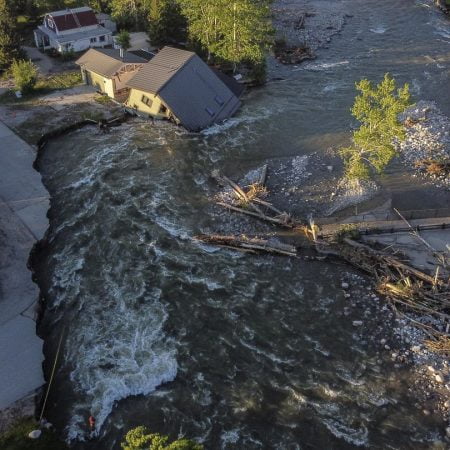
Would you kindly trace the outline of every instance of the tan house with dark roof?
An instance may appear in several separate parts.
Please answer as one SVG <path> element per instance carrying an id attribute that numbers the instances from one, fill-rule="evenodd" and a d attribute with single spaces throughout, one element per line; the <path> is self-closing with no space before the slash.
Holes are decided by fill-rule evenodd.
<path id="1" fill-rule="evenodd" d="M 127 97 L 129 90 L 127 83 L 148 60 L 129 52 L 125 52 L 118 49 L 90 49 L 75 62 L 80 66 L 83 80 L 86 84 L 94 86 L 98 91 L 106 94 L 110 97 L 122 101 Z"/>
<path id="2" fill-rule="evenodd" d="M 35 43 L 37 47 L 45 50 L 52 48 L 61 53 L 70 51 L 79 52 L 94 47 L 104 47 L 112 44 L 112 31 L 100 24 L 93 10 L 88 7 L 79 7 L 81 8 L 66 9 L 45 14 L 43 24 L 39 26 L 34 32 Z"/>
<path id="3" fill-rule="evenodd" d="M 130 94 L 124 105 L 130 110 L 145 117 L 162 118 L 168 118 L 192 131 L 197 131 L 222 121 L 233 115 L 240 106 L 239 96 L 242 92 L 233 91 L 224 80 L 227 76 L 220 77 L 199 58 L 195 53 L 170 47 L 165 47 L 125 83 L 130 89 Z"/>

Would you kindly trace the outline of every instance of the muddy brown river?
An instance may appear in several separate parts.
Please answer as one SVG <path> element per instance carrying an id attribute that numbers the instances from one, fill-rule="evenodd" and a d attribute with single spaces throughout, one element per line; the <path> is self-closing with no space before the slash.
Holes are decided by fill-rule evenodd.
<path id="1" fill-rule="evenodd" d="M 378 81 L 388 71 L 401 83 L 409 82 L 415 99 L 434 100 L 443 112 L 450 115 L 450 28 L 448 19 L 423 0 L 379 0 L 375 2 L 346 0 L 339 2 L 347 16 L 345 29 L 318 53 L 318 58 L 296 67 L 272 68 L 271 76 L 286 78 L 247 93 L 241 110 L 231 121 L 198 134 L 189 134 L 166 123 L 130 122 L 104 135 L 89 127 L 49 143 L 38 165 L 52 198 L 48 244 L 40 251 L 36 267 L 38 280 L 46 300 L 46 310 L 39 331 L 45 337 L 46 373 L 48 378 L 59 337 L 63 332 L 63 349 L 47 408 L 47 417 L 76 449 L 117 449 L 125 431 L 140 424 L 175 438 L 180 434 L 202 441 L 207 449 L 348 449 L 357 447 L 383 449 L 427 449 L 443 438 L 445 426 L 437 415 L 425 416 L 417 405 L 408 367 L 395 368 L 388 353 L 383 353 L 370 339 L 371 332 L 389 335 L 393 318 L 382 308 L 364 297 L 369 282 L 344 263 L 308 262 L 281 257 L 245 255 L 197 244 L 190 237 L 211 229 L 213 222 L 208 199 L 217 191 L 209 176 L 213 168 L 237 176 L 272 160 L 312 154 L 320 155 L 329 147 L 347 143 L 352 122 L 349 110 L 354 98 L 354 82 L 364 77 Z M 351 281 L 355 307 L 344 313 L 348 302 L 341 288 L 342 280 Z M 403 198 L 412 179 L 404 172 L 394 194 Z M 97 436 L 89 441 L 86 418 L 91 414 L 97 418 Z M 430 195 L 428 208 L 449 206 L 448 195 L 445 202 Z M 352 320 L 364 320 L 364 330 L 354 328 Z M 416 207 L 413 196 L 407 202 Z"/>

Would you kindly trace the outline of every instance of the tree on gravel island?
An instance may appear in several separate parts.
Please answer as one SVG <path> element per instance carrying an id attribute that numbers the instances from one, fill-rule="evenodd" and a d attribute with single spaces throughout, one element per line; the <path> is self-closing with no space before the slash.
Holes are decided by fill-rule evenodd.
<path id="1" fill-rule="evenodd" d="M 21 56 L 20 41 L 16 28 L 16 19 L 13 13 L 12 0 L 0 0 L 0 72 L 9 68 L 15 59 L 17 59 Z"/>
<path id="2" fill-rule="evenodd" d="M 380 174 L 396 154 L 395 143 L 405 140 L 405 126 L 398 119 L 398 115 L 411 105 L 411 101 L 408 84 L 404 84 L 401 88 L 396 88 L 396 82 L 389 74 L 385 74 L 383 79 L 376 87 L 368 79 L 363 79 L 355 84 L 357 90 L 361 93 L 356 98 L 351 111 L 353 115 L 361 124 L 353 133 L 351 146 L 340 149 L 340 153 L 344 161 L 346 177 L 350 179 L 368 179 L 373 172 Z"/>
<path id="3" fill-rule="evenodd" d="M 168 436 L 164 436 L 157 433 L 150 433 L 146 427 L 142 426 L 139 426 L 127 432 L 124 442 L 120 443 L 123 450 L 203 450 L 203 446 L 191 440 L 184 438 L 168 443 Z"/>

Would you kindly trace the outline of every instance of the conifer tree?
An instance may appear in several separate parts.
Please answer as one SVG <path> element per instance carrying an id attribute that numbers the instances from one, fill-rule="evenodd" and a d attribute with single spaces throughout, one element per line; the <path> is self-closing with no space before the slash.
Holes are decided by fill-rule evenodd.
<path id="1" fill-rule="evenodd" d="M 160 46 L 165 44 L 174 43 L 185 41 L 186 37 L 186 21 L 181 12 L 180 6 L 176 0 L 150 0 L 148 17 L 149 19 L 149 29 L 148 34 L 152 45 Z"/>
<path id="2" fill-rule="evenodd" d="M 12 11 L 12 7 L 11 0 L 0 0 L 0 70 L 4 70 L 10 67 L 15 59 L 19 59 L 21 55 L 20 44 L 20 40 L 16 28 L 16 19 Z"/>

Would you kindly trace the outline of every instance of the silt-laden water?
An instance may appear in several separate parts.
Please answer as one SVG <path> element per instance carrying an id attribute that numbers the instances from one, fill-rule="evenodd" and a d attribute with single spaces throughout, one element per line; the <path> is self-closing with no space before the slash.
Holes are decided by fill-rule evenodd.
<path id="1" fill-rule="evenodd" d="M 351 324 L 353 320 L 364 320 L 367 327 L 383 327 L 376 308 L 363 303 L 346 316 L 343 311 L 348 302 L 340 288 L 343 277 L 357 284 L 353 270 L 343 265 L 267 256 L 255 257 L 200 245 L 190 239 L 212 225 L 208 200 L 217 188 L 208 179 L 213 168 L 237 177 L 271 159 L 318 153 L 348 140 L 355 81 L 363 77 L 378 80 L 388 71 L 401 83 L 410 81 L 415 98 L 435 100 L 444 113 L 450 114 L 450 34 L 448 20 L 423 1 L 385 0 L 374 2 L 340 1 L 350 15 L 345 28 L 316 59 L 297 68 L 282 69 L 289 79 L 249 92 L 237 117 L 200 135 L 190 134 L 165 123 L 132 122 L 105 134 L 87 128 L 50 143 L 42 155 L 39 166 L 52 198 L 49 244 L 41 253 L 38 268 L 39 283 L 46 294 L 47 307 L 40 331 L 45 335 L 48 372 L 61 331 L 65 336 L 60 365 L 49 399 L 47 416 L 77 448 L 116 448 L 126 430 L 140 424 L 176 438 L 180 433 L 202 441 L 206 448 L 269 449 L 328 448 L 427 448 L 442 435 L 443 426 L 437 417 L 424 417 L 409 389 L 409 369 L 398 369 Z M 92 413 L 97 418 L 98 438 L 87 442 L 87 417 Z"/>

